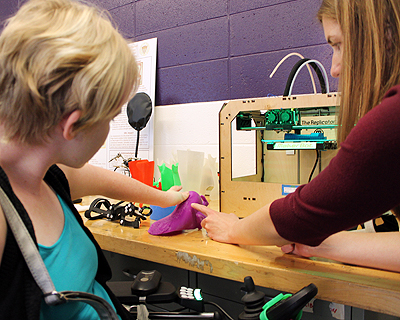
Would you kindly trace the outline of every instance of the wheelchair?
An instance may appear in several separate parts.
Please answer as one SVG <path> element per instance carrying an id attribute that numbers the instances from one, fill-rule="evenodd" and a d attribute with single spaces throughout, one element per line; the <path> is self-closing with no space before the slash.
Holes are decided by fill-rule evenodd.
<path id="1" fill-rule="evenodd" d="M 173 319 L 186 320 L 209 319 L 221 320 L 223 319 L 234 320 L 229 314 L 217 304 L 203 299 L 201 289 L 197 288 L 188 288 L 183 286 L 178 289 L 171 283 L 161 281 L 162 275 L 156 270 L 142 270 L 134 277 L 134 281 L 117 281 L 109 282 L 108 285 L 122 304 L 126 306 L 130 312 L 135 318 L 140 320 L 143 309 L 146 314 L 146 318 L 153 320 L 160 319 Z M 281 293 L 273 298 L 267 298 L 263 292 L 256 290 L 253 279 L 248 275 L 244 280 L 244 287 L 241 288 L 245 293 L 241 300 L 243 304 L 243 312 L 239 315 L 237 320 L 300 320 L 302 315 L 302 310 L 307 303 L 317 294 L 318 290 L 316 286 L 312 283 L 303 288 L 293 295 Z M 148 311 L 146 306 L 151 306 L 159 304 L 168 304 L 175 303 L 181 307 L 179 311 Z M 218 310 L 213 312 L 205 312 L 204 305 L 208 303 L 215 306 Z"/>

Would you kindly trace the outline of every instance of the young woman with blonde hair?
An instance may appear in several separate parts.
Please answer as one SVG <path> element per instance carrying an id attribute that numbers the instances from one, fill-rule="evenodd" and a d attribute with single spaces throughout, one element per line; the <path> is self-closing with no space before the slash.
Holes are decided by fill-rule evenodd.
<path id="1" fill-rule="evenodd" d="M 111 198 L 158 205 L 165 207 L 180 203 L 187 198 L 188 193 L 179 193 L 177 188 L 167 192 L 159 191 L 121 174 L 86 164 L 103 144 L 109 131 L 109 123 L 121 110 L 122 106 L 136 90 L 138 74 L 137 64 L 127 43 L 113 26 L 107 14 L 94 7 L 71 0 L 32 0 L 25 3 L 15 15 L 9 19 L 0 37 L 0 185 L 13 204 L 37 246 L 57 290 L 83 291 L 100 296 L 114 306 L 122 320 L 131 318 L 106 285 L 111 276 L 111 272 L 103 253 L 73 205 L 72 200 L 88 195 L 101 195 Z M 1 209 L 0 210 L 0 319 L 59 319 L 98 319 L 97 313 L 88 305 L 78 302 L 49 307 L 43 301 L 43 296 L 29 270 Z"/>
<path id="2" fill-rule="evenodd" d="M 296 192 L 265 206 L 249 216 L 240 220 L 233 214 L 218 213 L 200 205 L 192 205 L 207 215 L 202 224 L 213 240 L 229 243 L 282 246 L 282 251 L 307 256 L 318 256 L 355 264 L 400 272 L 400 232 L 375 233 L 371 234 L 343 231 L 381 215 L 390 210 L 397 211 L 400 201 L 400 146 L 400 29 L 400 2 L 396 0 L 323 0 L 318 15 L 322 23 L 326 39 L 333 49 L 331 72 L 332 76 L 340 77 L 339 87 L 341 92 L 338 138 L 340 146 L 337 156 L 333 158 L 327 168 L 309 183 L 297 188 Z"/>

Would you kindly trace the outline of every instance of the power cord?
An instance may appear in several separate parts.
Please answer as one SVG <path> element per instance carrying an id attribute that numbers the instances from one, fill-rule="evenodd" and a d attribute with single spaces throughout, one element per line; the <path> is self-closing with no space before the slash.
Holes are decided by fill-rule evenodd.
<path id="1" fill-rule="evenodd" d="M 313 167 L 309 177 L 308 182 L 310 182 L 317 166 L 318 162 L 321 162 L 321 152 L 320 150 L 316 150 L 316 160 Z"/>
<path id="2" fill-rule="evenodd" d="M 219 310 L 230 320 L 234 320 L 223 308 L 216 303 L 215 303 L 211 301 L 204 301 L 204 304 L 209 304 L 214 306 Z"/>

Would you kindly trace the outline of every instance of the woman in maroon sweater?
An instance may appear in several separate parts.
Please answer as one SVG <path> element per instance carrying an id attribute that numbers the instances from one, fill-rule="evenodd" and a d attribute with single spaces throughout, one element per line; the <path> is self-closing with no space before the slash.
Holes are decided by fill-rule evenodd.
<path id="1" fill-rule="evenodd" d="M 202 224 L 212 239 L 228 243 L 283 246 L 281 250 L 305 256 L 318 256 L 355 264 L 396 271 L 400 271 L 400 232 L 366 234 L 342 231 L 379 216 L 389 210 L 395 211 L 400 202 L 400 85 L 400 2 L 396 0 L 349 1 L 345 0 L 324 0 L 317 15 L 324 29 L 326 39 L 333 49 L 331 76 L 340 77 L 341 100 L 338 138 L 340 149 L 327 168 L 308 184 L 299 187 L 294 193 L 265 206 L 244 219 L 239 219 L 233 214 L 219 213 L 197 205 L 193 205 L 207 215 Z"/>

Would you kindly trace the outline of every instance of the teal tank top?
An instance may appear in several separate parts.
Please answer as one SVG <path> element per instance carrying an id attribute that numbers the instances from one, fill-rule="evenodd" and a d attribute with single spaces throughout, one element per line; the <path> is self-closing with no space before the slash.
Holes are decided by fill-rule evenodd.
<path id="1" fill-rule="evenodd" d="M 103 298 L 113 305 L 106 291 L 95 279 L 98 266 L 98 259 L 95 246 L 82 229 L 70 209 L 62 199 L 57 195 L 62 207 L 64 214 L 64 226 L 62 234 L 56 243 L 50 247 L 44 246 L 39 244 L 39 251 L 57 291 L 63 291 L 67 290 L 88 292 L 94 294 Z M 90 320 L 99 319 L 98 315 L 91 306 L 82 302 L 69 302 L 65 304 L 56 306 L 49 306 L 42 300 L 40 320 Z"/>

